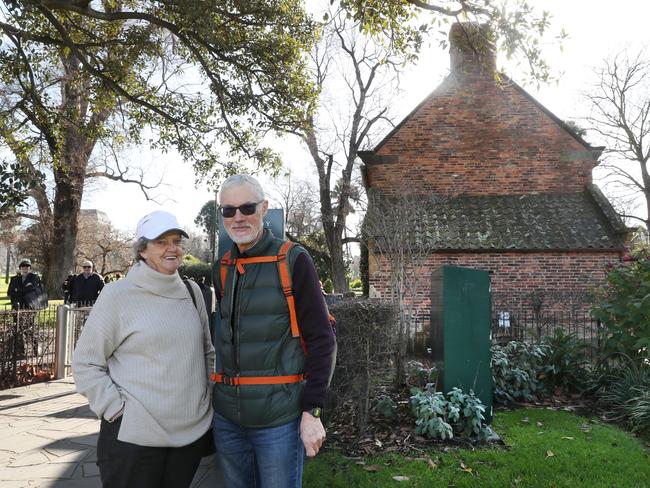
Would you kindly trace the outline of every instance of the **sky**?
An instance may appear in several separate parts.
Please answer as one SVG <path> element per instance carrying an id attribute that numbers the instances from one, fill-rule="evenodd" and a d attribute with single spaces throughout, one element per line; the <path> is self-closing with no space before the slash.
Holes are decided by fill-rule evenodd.
<path id="1" fill-rule="evenodd" d="M 526 90 L 552 112 L 563 120 L 570 119 L 578 122 L 588 114 L 588 106 L 581 95 L 597 82 L 594 69 L 602 64 L 603 59 L 628 47 L 634 52 L 644 46 L 650 47 L 650 35 L 647 24 L 650 13 L 650 1 L 640 0 L 529 0 L 537 9 L 550 11 L 552 18 L 551 33 L 558 33 L 562 27 L 570 37 L 562 42 L 562 49 L 550 41 L 543 44 L 544 54 L 558 80 L 539 89 L 534 86 L 523 86 Z M 147 201 L 136 186 L 109 182 L 97 183 L 84 194 L 82 208 L 95 208 L 105 212 L 115 226 L 125 231 L 134 231 L 139 218 L 151 211 L 162 208 L 176 214 L 181 224 L 189 228 L 194 228 L 194 219 L 205 202 L 214 197 L 204 184 L 196 185 L 191 166 L 172 154 L 155 154 L 145 147 L 138 147 L 125 154 L 126 158 L 142 165 L 150 182 L 162 179 L 162 185 L 154 192 L 158 197 L 155 202 Z M 449 69 L 449 55 L 434 43 L 424 49 L 417 64 L 403 74 L 400 86 L 402 94 L 395 102 L 401 110 L 398 114 L 398 122 L 414 108 L 442 81 Z M 295 167 L 301 163 L 313 171 L 308 154 L 298 143 L 290 139 L 278 140 L 276 150 Z M 516 65 L 506 64 L 499 56 L 497 63 L 509 76 L 520 84 L 524 81 Z M 587 138 L 591 144 L 598 145 L 599 141 Z"/>

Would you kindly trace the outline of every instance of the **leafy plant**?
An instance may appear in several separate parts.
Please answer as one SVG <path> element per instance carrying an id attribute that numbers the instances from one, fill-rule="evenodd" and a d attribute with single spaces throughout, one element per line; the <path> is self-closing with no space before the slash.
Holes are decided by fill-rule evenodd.
<path id="1" fill-rule="evenodd" d="M 441 392 L 434 391 L 429 384 L 425 390 L 416 388 L 412 389 L 411 403 L 412 411 L 415 417 L 416 433 L 429 438 L 451 439 L 455 435 L 476 437 L 483 439 L 487 438 L 489 432 L 485 424 L 485 407 L 472 391 L 465 393 L 460 388 L 453 388 L 446 396 Z"/>
<path id="2" fill-rule="evenodd" d="M 506 346 L 492 345 L 491 363 L 494 389 L 494 399 L 496 403 L 508 404 L 518 400 L 531 401 L 545 392 L 544 385 L 542 379 L 550 368 L 544 362 L 549 352 L 549 346 L 542 344 L 528 344 L 523 342 L 511 341 Z"/>
<path id="3" fill-rule="evenodd" d="M 641 359 L 650 359 L 650 256 L 643 255 L 636 262 L 615 267 L 608 274 L 606 284 L 596 292 L 597 303 L 591 312 L 595 318 L 601 321 L 604 327 L 602 332 L 605 354 L 621 351 L 632 358 Z"/>
<path id="4" fill-rule="evenodd" d="M 349 288 L 355 290 L 361 290 L 363 285 L 361 279 L 355 279 L 351 281 L 350 280 Z"/>
<path id="5" fill-rule="evenodd" d="M 650 432 L 650 379 L 650 365 L 644 364 L 637 366 L 636 362 L 624 354 L 616 354 L 608 357 L 600 363 L 593 376 L 589 392 L 592 393 L 606 411 L 605 415 L 608 420 L 626 423 L 633 431 Z"/>
<path id="6" fill-rule="evenodd" d="M 556 329 L 553 336 L 544 338 L 542 343 L 547 346 L 545 360 L 546 370 L 541 374 L 541 378 L 550 391 L 560 388 L 566 394 L 572 392 L 585 390 L 587 380 L 589 361 L 585 343 L 572 334 L 567 334 L 561 329 Z"/>
<path id="7" fill-rule="evenodd" d="M 650 434 L 650 391 L 648 390 L 647 387 L 638 386 L 633 388 L 633 392 L 637 394 L 628 401 L 626 406 L 629 414 L 629 421 L 632 427 L 632 431 Z"/>
<path id="8" fill-rule="evenodd" d="M 384 417 L 388 419 L 394 419 L 397 415 L 397 405 L 388 395 L 384 395 L 380 397 L 375 405 L 374 409 L 377 414 Z"/>
<path id="9" fill-rule="evenodd" d="M 407 364 L 407 373 L 406 381 L 408 385 L 419 387 L 424 387 L 430 384 L 437 385 L 438 375 L 438 371 L 435 365 L 429 367 L 418 361 L 411 360 Z"/>

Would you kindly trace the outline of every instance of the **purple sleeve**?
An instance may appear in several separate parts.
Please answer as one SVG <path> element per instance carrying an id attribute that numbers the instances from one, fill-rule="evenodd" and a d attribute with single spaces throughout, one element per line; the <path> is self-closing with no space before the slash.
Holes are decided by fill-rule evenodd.
<path id="1" fill-rule="evenodd" d="M 307 351 L 305 363 L 305 372 L 307 377 L 302 404 L 303 412 L 316 407 L 323 407 L 326 399 L 327 385 L 332 366 L 331 362 L 335 344 L 335 340 L 332 329 L 329 323 L 328 314 L 317 273 L 311 258 L 304 252 L 297 257 L 293 267 L 292 284 L 295 301 L 297 318 Z"/>

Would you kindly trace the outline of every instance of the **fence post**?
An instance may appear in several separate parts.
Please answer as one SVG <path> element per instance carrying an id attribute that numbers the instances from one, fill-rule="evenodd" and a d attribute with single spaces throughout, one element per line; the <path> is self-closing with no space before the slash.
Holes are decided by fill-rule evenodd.
<path id="1" fill-rule="evenodd" d="M 66 376 L 66 364 L 67 346 L 69 309 L 69 305 L 60 305 L 57 307 L 56 326 L 55 361 L 55 379 L 64 379 Z"/>

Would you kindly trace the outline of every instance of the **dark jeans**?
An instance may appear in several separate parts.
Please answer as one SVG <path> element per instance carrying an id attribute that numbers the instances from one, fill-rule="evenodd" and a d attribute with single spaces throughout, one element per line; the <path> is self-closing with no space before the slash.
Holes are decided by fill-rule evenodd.
<path id="1" fill-rule="evenodd" d="M 210 439 L 210 431 L 194 442 L 185 446 L 173 448 L 141 446 L 117 440 L 117 437 L 121 423 L 121 418 L 111 424 L 102 418 L 97 446 L 97 464 L 99 468 L 103 488 L 184 488 L 189 487 L 199 465 L 207 443 Z"/>

